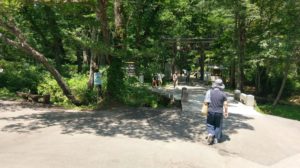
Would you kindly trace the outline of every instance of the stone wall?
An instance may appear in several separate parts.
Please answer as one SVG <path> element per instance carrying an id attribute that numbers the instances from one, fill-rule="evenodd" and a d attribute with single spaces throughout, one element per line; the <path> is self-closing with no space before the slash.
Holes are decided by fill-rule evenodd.
<path id="1" fill-rule="evenodd" d="M 234 99 L 237 101 L 239 101 L 244 104 L 248 106 L 254 106 L 255 104 L 255 97 L 253 95 L 249 94 L 248 95 L 244 93 L 243 92 L 242 94 L 240 90 L 235 90 L 234 93 Z"/>

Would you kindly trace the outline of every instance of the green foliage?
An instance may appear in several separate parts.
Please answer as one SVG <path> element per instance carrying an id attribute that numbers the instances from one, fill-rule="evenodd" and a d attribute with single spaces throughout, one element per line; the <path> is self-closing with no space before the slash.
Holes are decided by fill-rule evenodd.
<path id="1" fill-rule="evenodd" d="M 87 87 L 88 76 L 86 75 L 77 74 L 72 77 L 72 78 L 68 80 L 68 85 L 69 85 L 71 90 L 73 91 L 75 96 L 77 99 L 78 100 L 84 104 L 93 104 L 97 102 L 97 95 L 96 90 L 88 90 Z"/>
<path id="2" fill-rule="evenodd" d="M 88 90 L 87 85 L 88 79 L 88 75 L 77 74 L 66 80 L 76 98 L 84 104 L 88 105 L 89 104 L 95 104 L 97 101 L 97 97 L 96 90 Z M 51 102 L 58 104 L 66 105 L 70 104 L 69 100 L 67 98 L 59 87 L 56 81 L 49 75 L 45 75 L 42 82 L 38 85 L 38 90 L 39 94 L 50 94 L 51 96 Z"/>
<path id="3" fill-rule="evenodd" d="M 43 77 L 43 81 L 38 85 L 37 89 L 39 94 L 50 94 L 51 98 L 51 102 L 58 104 L 63 104 L 68 103 L 68 101 L 67 97 L 64 96 L 62 91 L 55 80 L 48 74 Z"/>
<path id="4" fill-rule="evenodd" d="M 149 63 L 147 67 L 148 68 L 144 68 L 144 81 L 150 83 L 152 82 L 153 75 L 156 73 L 157 73 L 161 72 L 159 71 L 157 63 Z"/>
<path id="5" fill-rule="evenodd" d="M 140 84 L 136 77 L 126 77 L 124 81 L 124 88 L 122 91 L 122 102 L 127 105 L 134 106 L 145 106 L 149 107 L 156 108 L 163 105 L 160 102 L 160 97 L 152 92 L 153 91 L 149 90 L 147 86 Z"/>
<path id="6" fill-rule="evenodd" d="M 13 99 L 17 98 L 15 93 L 12 92 L 6 88 L 0 88 L 0 99 L 5 99 L 3 100 L 9 99 Z"/>
<path id="7" fill-rule="evenodd" d="M 278 116 L 295 120 L 299 120 L 300 122 L 300 110 L 299 112 L 300 106 L 298 105 L 276 105 L 276 108 L 273 108 L 272 105 L 259 105 L 258 108 L 258 110 L 264 113 L 272 115 Z"/>
<path id="8" fill-rule="evenodd" d="M 86 90 L 87 75 L 75 75 L 79 72 L 87 74 L 89 67 L 90 55 L 95 56 L 96 63 L 107 64 L 103 57 L 107 54 L 114 58 L 108 72 L 108 85 L 104 84 L 104 92 L 107 88 L 107 95 L 129 104 L 137 104 L 141 105 L 144 101 L 150 104 L 151 100 L 157 101 L 147 89 L 136 85 L 131 79 L 124 78 L 122 67 L 122 62 L 135 61 L 136 72 L 144 74 L 146 82 L 151 82 L 152 74 L 159 72 L 170 74 L 170 69 L 166 68 L 166 64 L 174 64 L 179 69 L 185 68 L 199 69 L 198 59 L 200 50 L 193 48 L 199 44 L 184 44 L 180 41 L 165 41 L 164 38 L 214 38 L 213 44 L 204 44 L 206 56 L 205 64 L 221 64 L 228 69 L 224 77 L 229 77 L 229 71 L 236 72 L 239 62 L 238 57 L 239 53 L 238 46 L 238 33 L 245 33 L 245 56 L 241 65 L 244 69 L 245 84 L 252 85 L 261 83 L 263 95 L 276 96 L 281 84 L 283 67 L 287 61 L 291 62 L 291 68 L 300 65 L 293 60 L 298 60 L 299 55 L 300 19 L 300 2 L 292 0 L 286 1 L 261 0 L 249 1 L 242 0 L 208 1 L 203 0 L 195 1 L 173 0 L 160 1 L 150 0 L 122 1 L 124 6 L 123 29 L 126 30 L 124 39 L 120 40 L 114 39 L 116 35 L 114 20 L 113 2 L 109 1 L 107 12 L 109 28 L 112 38 L 108 46 L 102 41 L 103 36 L 100 23 L 95 12 L 97 1 L 86 1 L 79 3 L 60 3 L 41 1 L 34 2 L 15 0 L 2 0 L 0 4 L 1 20 L 5 22 L 11 20 L 19 27 L 25 37 L 27 42 L 44 55 L 52 65 L 56 65 L 60 74 L 65 77 L 78 98 L 86 103 L 94 103 L 94 92 Z M 48 76 L 43 77 L 44 73 L 34 60 L 27 58 L 25 54 L 0 40 L 0 66 L 4 68 L 4 73 L 0 74 L 0 88 L 6 87 L 10 92 L 22 90 L 30 90 L 36 93 L 38 84 L 40 93 L 50 92 L 54 95 L 53 100 L 58 103 L 67 103 L 55 81 Z M 291 71 L 283 93 L 285 97 L 298 90 L 300 85 L 295 82 L 300 79 L 295 75 L 290 75 L 296 71 Z M 14 41 L 14 33 L 9 33 L 3 24 L 0 28 L 0 32 Z M 236 30 L 242 23 L 245 27 L 245 32 Z M 141 99 L 138 103 L 135 97 L 147 97 L 149 94 L 150 98 Z M 257 81 L 256 74 L 261 74 L 261 81 Z M 176 50 L 177 46 L 181 46 L 181 50 Z M 38 83 L 45 78 L 41 84 Z M 83 57 L 83 51 L 86 53 Z"/>
<path id="9" fill-rule="evenodd" d="M 300 80 L 298 80 L 297 82 L 296 80 L 295 89 L 296 93 L 299 94 L 300 94 Z"/>
<path id="10" fill-rule="evenodd" d="M 123 68 L 122 70 L 123 65 L 122 61 L 118 58 L 114 57 L 110 66 L 108 69 L 107 76 L 107 84 L 108 82 L 107 89 L 107 95 L 111 98 L 115 98 L 118 100 L 122 100 L 123 95 L 122 94 L 122 93 L 124 89 L 123 78 L 124 80 L 124 75 Z"/>
<path id="11" fill-rule="evenodd" d="M 273 97 L 275 97 L 276 96 L 278 91 L 280 88 L 282 81 L 282 77 L 278 76 L 271 76 L 268 81 L 263 86 L 263 94 L 266 95 Z M 290 78 L 288 78 L 285 85 L 284 90 L 283 94 L 282 92 L 282 97 L 285 98 L 289 97 L 290 96 L 295 92 L 296 92 L 296 81 Z"/>
<path id="12" fill-rule="evenodd" d="M 33 93 L 37 91 L 36 88 L 40 80 L 43 73 L 36 73 L 40 71 L 40 68 L 29 64 L 24 62 L 12 62 L 1 60 L 0 59 L 0 63 L 1 67 L 5 70 L 0 74 L 0 88 L 5 87 L 10 91 L 12 92 L 26 90 L 31 90 Z"/>

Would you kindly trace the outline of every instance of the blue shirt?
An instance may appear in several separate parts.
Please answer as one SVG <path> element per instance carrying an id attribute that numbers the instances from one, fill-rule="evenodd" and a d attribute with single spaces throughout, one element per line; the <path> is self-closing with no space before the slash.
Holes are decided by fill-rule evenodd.
<path id="1" fill-rule="evenodd" d="M 221 90 L 218 88 L 214 88 L 209 90 L 206 92 L 204 103 L 205 102 L 209 103 L 208 110 L 210 112 L 214 112 L 223 113 L 223 105 L 226 100 L 227 102 L 227 97 L 225 93 Z"/>
<path id="2" fill-rule="evenodd" d="M 102 83 L 101 79 L 101 75 L 100 72 L 95 72 L 94 75 L 94 85 L 101 85 Z"/>

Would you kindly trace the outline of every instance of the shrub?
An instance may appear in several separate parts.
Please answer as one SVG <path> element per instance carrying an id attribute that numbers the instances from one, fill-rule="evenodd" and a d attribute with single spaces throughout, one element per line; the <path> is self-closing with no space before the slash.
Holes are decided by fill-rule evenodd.
<path id="1" fill-rule="evenodd" d="M 10 62 L 2 60 L 1 59 L 0 64 L 4 70 L 4 72 L 0 74 L 0 88 L 3 87 L 7 88 L 8 90 L 12 92 L 26 90 L 31 90 L 33 93 L 37 91 L 37 86 L 43 74 L 41 72 L 39 67 L 31 65 L 27 63 L 21 62 Z"/>
<path id="2" fill-rule="evenodd" d="M 7 99 L 16 98 L 16 95 L 17 94 L 13 93 L 6 88 L 0 88 L 0 98 L 3 99 Z"/>
<path id="3" fill-rule="evenodd" d="M 93 90 L 91 90 L 87 89 L 88 76 L 86 75 L 78 74 L 72 77 L 72 78 L 68 80 L 68 83 L 71 89 L 74 93 L 76 98 L 84 104 L 93 104 L 97 102 L 97 93 Z"/>
<path id="4" fill-rule="evenodd" d="M 155 94 L 154 94 L 145 86 L 139 83 L 138 79 L 135 77 L 126 77 L 124 81 L 124 90 L 122 90 L 122 98 L 121 100 L 124 104 L 132 106 L 148 106 L 154 108 L 156 108 L 160 106 L 159 101 L 159 97 Z"/>
<path id="5" fill-rule="evenodd" d="M 271 93 L 272 96 L 276 96 L 281 86 L 282 81 L 282 77 L 272 77 L 268 86 L 265 86 L 266 90 L 270 93 Z M 290 78 L 289 77 L 286 81 L 285 85 L 284 90 L 282 93 L 282 97 L 285 98 L 291 96 L 291 95 L 296 89 L 296 83 Z"/>
<path id="6" fill-rule="evenodd" d="M 39 94 L 50 94 L 51 98 L 51 101 L 57 104 L 62 104 L 69 103 L 67 97 L 65 97 L 61 89 L 57 83 L 56 80 L 52 79 L 54 78 L 48 74 L 46 75 L 45 75 L 42 82 L 38 85 L 37 89 Z"/>
<path id="7" fill-rule="evenodd" d="M 84 104 L 88 105 L 89 104 L 95 104 L 97 101 L 97 95 L 95 91 L 96 90 L 90 90 L 87 88 L 88 76 L 86 75 L 80 74 L 76 74 L 69 79 L 65 79 L 67 82 L 75 97 Z M 50 94 L 51 96 L 51 101 L 55 103 L 56 104 L 65 104 L 63 105 L 70 104 L 70 103 L 66 96 L 65 96 L 55 80 L 49 74 L 44 77 L 43 83 L 42 81 L 38 86 L 38 90 L 39 94 Z"/>

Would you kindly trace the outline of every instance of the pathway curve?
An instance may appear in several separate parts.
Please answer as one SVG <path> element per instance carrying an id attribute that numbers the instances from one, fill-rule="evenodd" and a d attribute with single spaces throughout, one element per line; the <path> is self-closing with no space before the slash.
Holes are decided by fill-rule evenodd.
<path id="1" fill-rule="evenodd" d="M 224 121 L 225 126 L 223 142 L 217 145 L 209 146 L 204 143 L 205 129 L 205 118 L 198 113 L 206 89 L 201 86 L 195 87 L 188 87 L 189 95 L 189 101 L 183 104 L 183 111 L 175 108 L 167 109 L 133 108 L 114 108 L 103 111 L 87 111 L 67 110 L 59 108 L 42 107 L 22 102 L 0 100 L 0 167 L 11 168 L 103 168 L 154 168 L 209 168 L 214 167 L 235 168 L 264 168 L 268 167 L 275 168 L 298 168 L 300 164 L 300 126 L 300 122 L 257 113 L 253 109 L 232 101 L 229 107 L 230 117 Z M 175 93 L 175 97 L 182 92 L 180 88 L 175 90 L 166 88 L 167 89 L 157 89 L 158 92 Z"/>
<path id="2" fill-rule="evenodd" d="M 221 153 L 240 156 L 244 158 L 266 166 L 275 166 L 276 164 L 283 165 L 281 162 L 285 164 L 288 162 L 295 167 L 299 166 L 293 163 L 293 159 L 298 158 L 300 161 L 300 146 L 296 145 L 300 138 L 300 122 L 288 119 L 262 114 L 256 111 L 253 107 L 247 106 L 239 102 L 235 101 L 232 94 L 227 93 L 229 102 L 229 109 L 230 117 L 224 120 L 224 133 L 223 142 L 212 147 L 216 148 Z M 209 87 L 202 85 L 192 86 L 180 85 L 174 89 L 171 85 L 164 88 L 153 89 L 155 91 L 164 94 L 173 94 L 176 100 L 181 98 L 181 91 L 184 86 L 188 91 L 188 102 L 182 102 L 182 115 L 193 120 L 200 118 L 200 122 L 201 132 L 198 133 L 200 141 L 204 141 L 204 137 L 206 136 L 205 127 L 205 118 L 200 114 L 201 106 L 203 102 L 205 94 Z"/>

